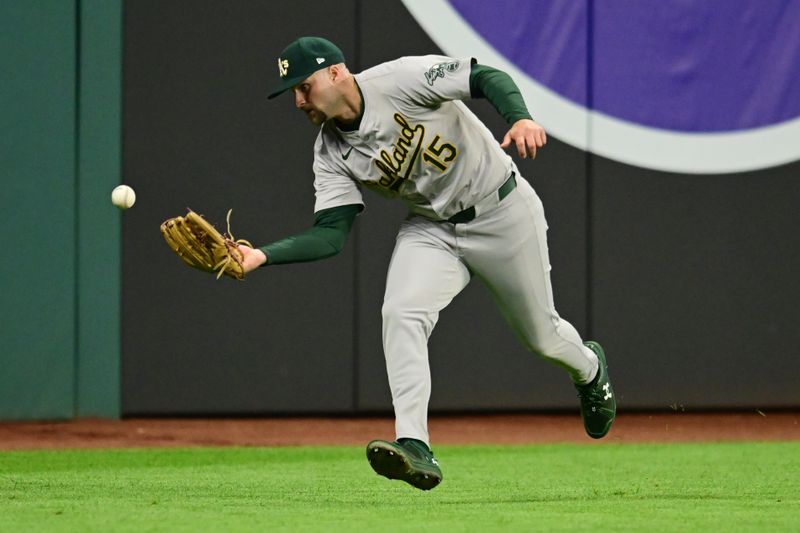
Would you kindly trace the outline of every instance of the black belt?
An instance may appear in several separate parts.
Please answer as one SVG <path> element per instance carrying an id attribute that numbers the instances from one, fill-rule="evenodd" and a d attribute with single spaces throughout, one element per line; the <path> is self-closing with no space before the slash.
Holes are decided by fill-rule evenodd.
<path id="1" fill-rule="evenodd" d="M 474 206 L 459 212 L 447 219 L 447 221 L 454 224 L 463 223 L 467 223 L 473 220 L 476 216 L 476 210 Z M 516 188 L 516 183 L 515 174 L 513 171 L 510 176 L 496 192 L 499 201 L 501 201 L 511 192 Z"/>

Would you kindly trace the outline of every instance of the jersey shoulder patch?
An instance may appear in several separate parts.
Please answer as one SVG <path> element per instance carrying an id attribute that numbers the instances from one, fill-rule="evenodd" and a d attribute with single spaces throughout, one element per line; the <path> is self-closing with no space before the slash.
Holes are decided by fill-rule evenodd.
<path id="1" fill-rule="evenodd" d="M 425 75 L 428 85 L 433 86 L 433 85 L 437 79 L 445 77 L 447 73 L 455 72 L 458 68 L 460 64 L 460 60 L 451 60 L 453 61 L 440 62 L 435 64 L 428 69 Z"/>

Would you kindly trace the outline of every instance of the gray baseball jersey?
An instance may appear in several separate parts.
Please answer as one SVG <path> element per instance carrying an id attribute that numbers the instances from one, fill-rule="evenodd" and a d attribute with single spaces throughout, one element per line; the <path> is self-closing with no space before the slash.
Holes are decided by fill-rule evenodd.
<path id="1" fill-rule="evenodd" d="M 331 120 L 323 124 L 315 144 L 314 165 L 316 198 L 315 211 L 342 205 L 363 203 L 359 184 L 382 194 L 400 198 L 415 213 L 437 220 L 445 219 L 475 204 L 498 189 L 515 168 L 513 161 L 500 147 L 489 130 L 461 101 L 470 97 L 469 81 L 472 59 L 456 59 L 435 55 L 406 57 L 382 64 L 355 75 L 364 103 L 364 111 L 357 131 L 340 131 Z"/>

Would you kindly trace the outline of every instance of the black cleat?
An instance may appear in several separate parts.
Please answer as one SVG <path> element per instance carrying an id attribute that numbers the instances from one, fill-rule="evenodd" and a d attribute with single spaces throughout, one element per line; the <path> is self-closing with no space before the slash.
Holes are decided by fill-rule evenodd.
<path id="1" fill-rule="evenodd" d="M 389 479 L 400 479 L 421 490 L 430 490 L 437 486 L 442 480 L 442 472 L 431 450 L 421 441 L 414 439 L 400 439 L 399 443 L 380 440 L 375 440 L 369 443 L 366 450 L 366 454 L 370 464 L 375 472 Z"/>
<path id="2" fill-rule="evenodd" d="M 575 385 L 580 399 L 581 407 L 581 413 L 585 429 L 589 436 L 596 439 L 603 438 L 608 432 L 616 416 L 616 405 L 614 393 L 610 383 L 605 355 L 603 349 L 596 341 L 585 341 L 585 345 L 597 354 L 599 365 L 597 375 L 588 385 Z"/>

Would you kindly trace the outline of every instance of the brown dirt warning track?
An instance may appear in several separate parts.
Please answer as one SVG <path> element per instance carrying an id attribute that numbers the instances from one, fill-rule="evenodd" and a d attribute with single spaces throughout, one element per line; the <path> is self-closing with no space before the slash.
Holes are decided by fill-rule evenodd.
<path id="1" fill-rule="evenodd" d="M 39 449 L 163 447 L 228 446 L 362 445 L 374 438 L 392 439 L 394 435 L 393 419 L 388 417 L 281 417 L 277 418 L 229 418 L 207 419 L 186 418 L 84 419 L 47 422 L 0 422 L 0 450 Z M 579 415 L 525 414 L 432 416 L 429 423 L 433 444 L 481 444 L 572 443 L 605 443 L 800 440 L 800 412 L 773 412 L 752 411 L 736 413 L 690 413 L 680 412 L 619 414 L 608 437 L 596 442 L 585 435 Z"/>

